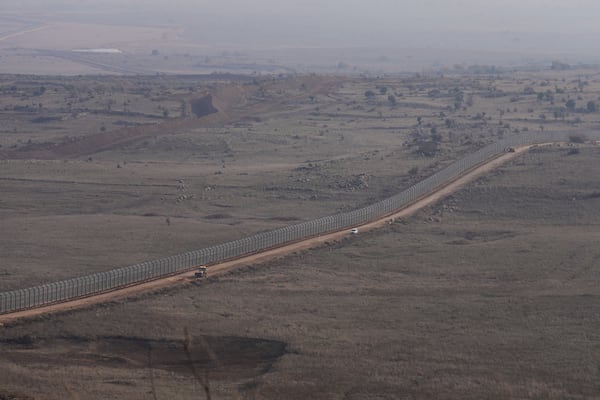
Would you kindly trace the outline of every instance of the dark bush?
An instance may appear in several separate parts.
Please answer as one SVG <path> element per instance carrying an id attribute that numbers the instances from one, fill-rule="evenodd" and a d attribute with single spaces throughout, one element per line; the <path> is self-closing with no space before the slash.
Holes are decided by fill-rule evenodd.
<path id="1" fill-rule="evenodd" d="M 586 141 L 586 137 L 583 135 L 575 135 L 575 134 L 569 136 L 569 141 L 572 143 L 583 143 Z"/>

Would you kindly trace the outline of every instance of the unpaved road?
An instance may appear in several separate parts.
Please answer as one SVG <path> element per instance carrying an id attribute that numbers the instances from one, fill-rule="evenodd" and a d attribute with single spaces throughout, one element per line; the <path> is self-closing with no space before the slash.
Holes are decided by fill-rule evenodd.
<path id="1" fill-rule="evenodd" d="M 193 279 L 196 271 L 192 271 L 135 285 L 88 297 L 66 302 L 8 314 L 0 315 L 0 326 L 4 323 L 18 319 L 37 316 L 44 314 L 73 309 L 132 296 L 141 292 L 158 289 L 180 283 L 188 282 Z M 470 182 L 482 176 L 526 151 L 533 146 L 529 145 L 516 148 L 514 152 L 504 153 L 472 169 L 457 179 L 450 182 L 398 212 L 357 227 L 359 236 L 363 232 L 383 226 L 396 218 L 408 217 L 420 209 L 432 204 L 460 189 Z M 218 275 L 239 267 L 255 264 L 282 257 L 291 253 L 316 247 L 328 242 L 339 240 L 350 234 L 348 229 L 322 235 L 230 261 L 212 265 L 207 270 L 207 277 Z"/>
<path id="2" fill-rule="evenodd" d="M 4 41 L 9 39 L 27 34 L 36 32 L 47 29 L 51 26 L 47 25 L 41 25 L 43 26 L 39 26 L 25 30 L 20 31 L 11 33 L 4 36 L 0 36 L 0 41 Z"/>

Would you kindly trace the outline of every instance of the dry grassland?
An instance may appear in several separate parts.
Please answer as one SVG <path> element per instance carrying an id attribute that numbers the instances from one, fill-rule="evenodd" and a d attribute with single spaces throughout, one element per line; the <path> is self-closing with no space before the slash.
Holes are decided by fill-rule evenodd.
<path id="1" fill-rule="evenodd" d="M 38 398 L 188 398 L 201 396 L 207 384 L 214 398 L 594 398 L 598 393 L 598 256 L 598 148 L 586 143 L 548 149 L 536 149 L 432 208 L 381 230 L 354 236 L 320 249 L 225 275 L 124 301 L 5 326 L 0 335 L 0 389 Z M 12 106 L 21 92 L 47 86 L 41 98 L 49 117 L 63 114 L 69 82 L 51 86 L 55 79 L 5 77 L 0 90 L 4 120 L 0 166 L 0 241 L 3 245 L 0 290 L 106 269 L 240 237 L 256 231 L 356 207 L 393 194 L 445 164 L 501 136 L 534 129 L 569 130 L 579 137 L 597 125 L 598 113 L 582 110 L 600 94 L 595 72 L 570 73 L 538 76 L 356 80 L 310 77 L 229 83 L 172 78 L 145 82 L 97 79 L 90 87 L 123 85 L 111 92 L 94 90 L 88 108 L 100 110 L 110 97 L 131 98 L 129 106 L 139 114 L 117 116 L 124 121 L 150 122 L 161 103 L 170 111 L 168 117 L 160 116 L 147 135 L 110 123 L 117 117 L 112 109 L 36 125 L 39 110 L 16 112 Z M 201 119 L 177 116 L 175 107 L 211 92 L 219 112 Z M 165 92 L 160 100 L 132 95 L 133 83 Z M 99 136 L 108 140 L 102 152 L 89 153 Z M 436 155 L 426 156 L 431 141 L 440 142 Z M 554 90 L 554 105 L 537 93 Z M 577 101 L 575 111 L 562 110 L 569 98 Z M 19 101 L 33 103 L 29 93 Z M 185 328 L 191 334 L 186 351 Z"/>
<path id="2" fill-rule="evenodd" d="M 583 146 L 578 155 L 568 155 L 570 147 L 534 151 L 431 208 L 382 230 L 362 234 L 323 248 L 195 284 L 186 285 L 139 298 L 16 324 L 3 329 L 2 387 L 46 398 L 65 397 L 65 387 L 85 398 L 125 397 L 130 398 L 188 398 L 203 391 L 191 374 L 183 348 L 185 327 L 198 342 L 194 359 L 199 371 L 207 367 L 211 393 L 218 398 L 483 398 L 593 398 L 597 395 L 599 344 L 597 248 L 600 198 L 592 188 L 598 186 L 597 172 L 589 168 L 600 155 L 599 148 Z M 60 368 L 46 368 L 65 356 Z M 201 337 L 210 345 L 201 347 Z"/>

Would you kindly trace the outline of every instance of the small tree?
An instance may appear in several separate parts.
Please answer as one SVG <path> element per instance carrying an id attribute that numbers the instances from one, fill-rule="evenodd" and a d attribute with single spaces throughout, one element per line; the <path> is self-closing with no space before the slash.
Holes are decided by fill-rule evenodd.
<path id="1" fill-rule="evenodd" d="M 576 106 L 576 104 L 575 100 L 571 99 L 569 99 L 565 104 L 566 108 L 570 111 L 574 111 Z"/>
<path id="2" fill-rule="evenodd" d="M 418 144 L 418 149 L 417 151 L 418 153 L 428 157 L 433 157 L 439 150 L 439 142 L 431 141 L 423 141 Z"/>
<path id="3" fill-rule="evenodd" d="M 587 140 L 586 139 L 585 135 L 582 135 L 574 134 L 569 136 L 569 141 L 572 143 L 583 143 Z"/>
<path id="4" fill-rule="evenodd" d="M 474 99 L 472 94 L 470 94 L 467 96 L 467 100 L 466 102 L 467 106 L 472 107 L 474 103 Z"/>
<path id="5" fill-rule="evenodd" d="M 587 107 L 586 107 L 588 112 L 593 113 L 597 111 L 597 106 L 595 102 L 594 101 L 590 101 L 587 103 Z"/>
<path id="6" fill-rule="evenodd" d="M 431 135 L 431 140 L 438 143 L 441 142 L 442 138 L 442 136 L 438 131 L 436 127 L 434 127 L 436 126 L 432 127 L 430 131 Z"/>

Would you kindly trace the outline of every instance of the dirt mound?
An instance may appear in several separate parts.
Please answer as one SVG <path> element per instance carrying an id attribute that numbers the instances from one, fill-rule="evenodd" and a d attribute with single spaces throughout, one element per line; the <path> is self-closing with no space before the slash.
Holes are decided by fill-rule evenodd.
<path id="1" fill-rule="evenodd" d="M 159 369 L 182 375 L 193 375 L 194 371 L 203 375 L 208 373 L 212 379 L 242 379 L 256 377 L 266 372 L 286 351 L 286 343 L 278 341 L 243 337 L 200 336 L 191 338 L 187 350 L 183 340 L 160 340 L 132 337 L 100 337 L 92 338 L 76 336 L 68 337 L 33 338 L 27 337 L 0 340 L 0 350 L 5 358 L 19 364 L 39 364 L 54 365 L 58 359 L 70 366 L 89 366 L 111 368 L 146 369 Z"/>

